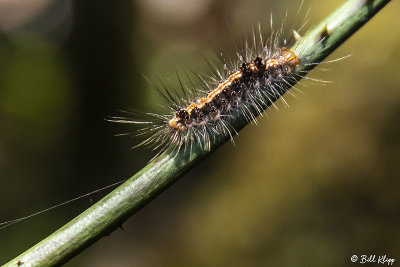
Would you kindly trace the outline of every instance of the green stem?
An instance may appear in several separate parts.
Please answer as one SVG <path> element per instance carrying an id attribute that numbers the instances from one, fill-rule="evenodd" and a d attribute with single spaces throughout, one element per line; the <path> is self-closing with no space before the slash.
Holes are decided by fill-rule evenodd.
<path id="1" fill-rule="evenodd" d="M 48 266 L 59 265 L 66 262 L 99 239 L 117 228 L 128 218 L 172 184 L 193 165 L 197 163 L 211 152 L 198 147 L 191 151 L 181 150 L 177 154 L 167 151 L 150 163 L 126 182 L 117 188 L 108 195 L 54 233 L 5 265 L 10 266 L 28 265 L 33 266 Z M 348 0 L 328 17 L 295 43 L 291 49 L 297 54 L 301 54 L 308 57 L 310 62 L 319 62 L 331 53 L 391 0 Z M 210 150 L 214 150 L 227 141 L 230 137 L 224 136 L 218 140 L 214 140 Z M 244 119 L 233 122 L 235 129 L 239 130 L 248 124 Z M 315 66 L 306 66 L 301 71 L 309 72 Z"/>

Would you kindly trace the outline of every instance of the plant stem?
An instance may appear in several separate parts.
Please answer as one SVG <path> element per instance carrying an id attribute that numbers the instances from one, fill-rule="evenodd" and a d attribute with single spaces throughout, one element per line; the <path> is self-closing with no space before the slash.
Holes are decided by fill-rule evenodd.
<path id="1" fill-rule="evenodd" d="M 228 140 L 230 136 L 223 136 L 217 140 L 213 140 L 211 151 L 197 148 L 191 151 L 183 149 L 174 155 L 170 150 L 159 156 L 127 181 L 77 217 L 39 243 L 9 262 L 4 266 L 50 266 L 59 265 L 66 262 L 70 259 L 102 237 L 115 230 L 128 218 L 172 184 L 185 172 L 192 166 Z M 320 62 L 331 53 L 387 4 L 391 0 L 348 0 L 334 12 L 295 43 L 291 50 L 296 53 L 301 53 L 309 58 L 311 62 Z M 242 119 L 234 122 L 234 126 L 238 131 L 249 123 Z M 315 65 L 305 66 L 301 71 L 309 72 Z"/>

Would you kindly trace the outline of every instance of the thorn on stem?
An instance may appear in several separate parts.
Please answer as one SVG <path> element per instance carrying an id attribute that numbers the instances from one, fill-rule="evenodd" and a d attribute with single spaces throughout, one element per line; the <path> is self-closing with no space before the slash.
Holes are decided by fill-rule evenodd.
<path id="1" fill-rule="evenodd" d="M 295 41 L 299 40 L 301 37 L 301 35 L 295 30 L 293 30 L 293 34 Z"/>
<path id="2" fill-rule="evenodd" d="M 324 39 L 330 35 L 331 33 L 331 29 L 329 29 L 327 24 L 325 24 L 321 32 L 320 33 L 320 40 Z"/>

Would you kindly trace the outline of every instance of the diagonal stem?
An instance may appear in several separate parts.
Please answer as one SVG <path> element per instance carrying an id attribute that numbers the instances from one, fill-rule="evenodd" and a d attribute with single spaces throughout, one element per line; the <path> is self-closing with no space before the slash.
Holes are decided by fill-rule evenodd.
<path id="1" fill-rule="evenodd" d="M 175 154 L 170 151 L 165 152 L 108 195 L 51 235 L 11 261 L 3 266 L 52 266 L 64 263 L 92 244 L 118 227 L 128 218 L 171 185 L 184 173 L 203 158 L 228 140 L 230 136 L 223 136 L 218 140 L 214 140 L 211 147 L 211 151 L 199 148 L 192 150 L 182 150 Z M 291 50 L 308 58 L 308 62 L 320 62 L 338 47 L 387 4 L 391 0 L 348 0 L 324 20 L 296 42 Z M 234 128 L 238 131 L 249 123 L 244 120 L 234 121 Z M 303 76 L 316 65 L 309 65 L 300 70 Z"/>

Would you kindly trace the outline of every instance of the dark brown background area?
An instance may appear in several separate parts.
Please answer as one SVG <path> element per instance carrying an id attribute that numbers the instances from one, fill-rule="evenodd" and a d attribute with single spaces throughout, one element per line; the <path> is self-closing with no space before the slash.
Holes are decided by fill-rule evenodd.
<path id="1" fill-rule="evenodd" d="M 348 59 L 319 67 L 309 75 L 315 78 L 334 81 L 332 85 L 306 84 L 298 86 L 304 93 L 284 97 L 290 108 L 278 102 L 279 111 L 269 110 L 257 127 L 247 127 L 235 139 L 236 145 L 226 144 L 187 174 L 176 184 L 125 223 L 123 228 L 102 239 L 69 262 L 66 266 L 335 266 L 350 265 L 351 254 L 386 254 L 400 262 L 400 179 L 400 88 L 400 28 L 397 24 L 400 5 L 395 0 L 337 50 L 328 60 L 354 54 Z M 139 141 L 134 138 L 112 136 L 131 129 L 125 126 L 109 123 L 103 119 L 118 114 L 118 110 L 134 109 L 144 111 L 156 111 L 161 100 L 142 75 L 178 86 L 176 73 L 191 68 L 203 73 L 210 72 L 203 57 L 213 58 L 216 52 L 229 51 L 244 39 L 258 22 L 267 24 L 271 10 L 278 25 L 289 8 L 289 23 L 301 24 L 303 16 L 294 17 L 300 1 L 156 0 L 129 1 L 3 0 L 0 4 L 0 222 L 24 216 L 129 177 L 146 164 L 153 154 L 143 149 L 129 150 Z M 0 231 L 0 264 L 5 263 L 50 234 L 102 197 L 104 192 L 28 220 Z M 341 0 L 327 1 L 308 0 L 303 10 L 310 8 L 308 28 L 318 22 L 341 4 Z"/>

